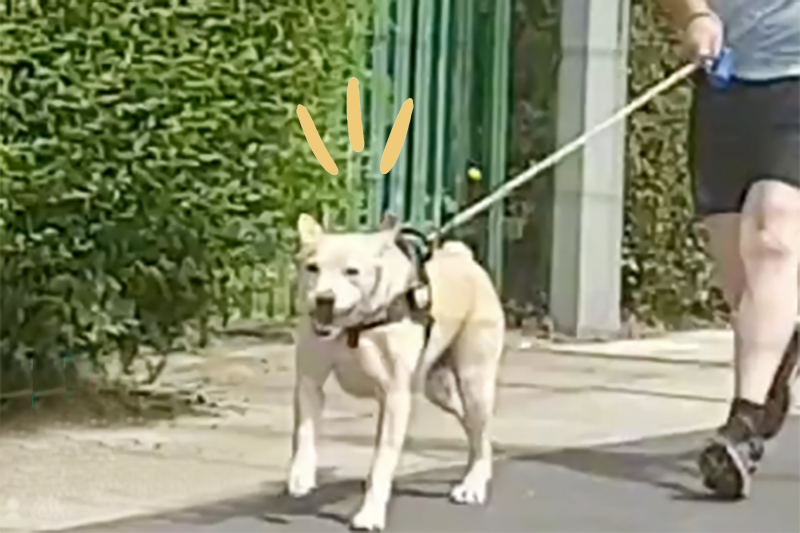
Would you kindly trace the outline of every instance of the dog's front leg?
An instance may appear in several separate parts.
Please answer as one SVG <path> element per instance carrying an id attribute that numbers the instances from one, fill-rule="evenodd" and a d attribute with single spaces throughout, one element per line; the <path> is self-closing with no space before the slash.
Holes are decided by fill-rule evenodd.
<path id="1" fill-rule="evenodd" d="M 292 444 L 292 457 L 287 480 L 287 492 L 294 497 L 302 497 L 311 492 L 316 486 L 317 454 L 316 450 L 319 424 L 324 404 L 324 384 L 331 371 L 330 366 L 318 361 L 304 360 L 308 355 L 299 353 L 294 394 L 294 422 Z"/>
<path id="2" fill-rule="evenodd" d="M 406 436 L 411 407 L 411 376 L 409 375 L 394 383 L 390 389 L 383 394 L 380 400 L 380 411 L 378 425 L 378 434 L 375 453 L 371 470 L 367 483 L 367 488 L 362 506 L 352 520 L 351 525 L 354 529 L 374 531 L 384 530 L 388 503 L 391 493 L 393 479 Z"/>

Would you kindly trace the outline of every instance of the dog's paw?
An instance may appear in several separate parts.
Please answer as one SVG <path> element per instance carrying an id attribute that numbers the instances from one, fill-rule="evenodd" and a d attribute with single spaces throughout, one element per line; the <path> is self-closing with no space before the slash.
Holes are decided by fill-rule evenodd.
<path id="1" fill-rule="evenodd" d="M 487 482 L 471 482 L 466 480 L 453 488 L 450 493 L 450 500 L 454 503 L 464 505 L 482 505 L 486 502 L 487 496 Z"/>
<path id="2" fill-rule="evenodd" d="M 364 505 L 353 517 L 350 522 L 350 526 L 351 530 L 360 531 L 382 531 L 385 527 L 386 514 L 385 510 L 376 505 Z"/>
<path id="3" fill-rule="evenodd" d="M 304 497 L 313 491 L 316 487 L 316 472 L 312 469 L 304 468 L 300 468 L 293 465 L 289 473 L 286 489 L 287 493 L 292 497 L 297 498 Z"/>
<path id="4" fill-rule="evenodd" d="M 294 498 L 298 498 L 305 497 L 316 489 L 316 484 L 312 482 L 307 482 L 290 479 L 287 484 L 286 491 L 288 495 Z"/>

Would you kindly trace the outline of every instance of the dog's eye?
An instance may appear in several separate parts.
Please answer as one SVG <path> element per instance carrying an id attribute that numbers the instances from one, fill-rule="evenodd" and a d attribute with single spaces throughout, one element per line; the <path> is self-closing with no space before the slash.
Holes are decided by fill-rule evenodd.
<path id="1" fill-rule="evenodd" d="M 358 276 L 359 272 L 358 268 L 353 267 L 349 267 L 344 270 L 345 275 L 353 277 Z"/>
<path id="2" fill-rule="evenodd" d="M 308 273 L 315 274 L 319 272 L 319 267 L 317 264 L 313 263 L 309 263 L 307 264 L 306 264 L 305 268 Z"/>

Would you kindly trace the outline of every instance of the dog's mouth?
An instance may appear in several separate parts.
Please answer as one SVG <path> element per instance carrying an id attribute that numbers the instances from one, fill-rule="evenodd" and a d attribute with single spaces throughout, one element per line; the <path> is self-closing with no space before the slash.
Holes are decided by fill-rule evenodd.
<path id="1" fill-rule="evenodd" d="M 333 337 L 337 334 L 339 329 L 331 324 L 323 324 L 315 320 L 312 320 L 312 328 L 315 335 L 320 338 L 325 339 L 329 339 Z"/>
<path id="2" fill-rule="evenodd" d="M 358 314 L 351 311 L 338 313 L 333 316 L 321 316 L 313 311 L 310 315 L 311 328 L 316 337 L 322 339 L 332 339 L 339 336 L 344 331 L 360 323 Z"/>
<path id="3" fill-rule="evenodd" d="M 341 332 L 362 322 L 362 316 L 359 303 L 346 307 L 336 308 L 327 302 L 322 305 L 317 301 L 310 311 L 309 316 L 313 332 L 318 338 L 327 339 L 338 336 Z"/>
<path id="4" fill-rule="evenodd" d="M 337 316 L 332 305 L 318 305 L 311 311 L 311 320 L 313 332 L 318 338 L 326 339 L 334 337 L 342 329 L 337 324 Z"/>

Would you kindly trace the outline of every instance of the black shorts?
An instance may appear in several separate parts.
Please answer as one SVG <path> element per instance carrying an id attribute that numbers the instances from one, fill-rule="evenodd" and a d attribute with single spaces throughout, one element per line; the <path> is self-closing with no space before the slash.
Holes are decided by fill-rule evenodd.
<path id="1" fill-rule="evenodd" d="M 736 80 L 725 89 L 714 88 L 705 81 L 705 76 L 697 76 L 689 129 L 689 155 L 693 181 L 695 208 L 700 217 L 716 214 L 740 212 L 746 195 L 751 185 L 758 181 L 775 180 L 800 188 L 800 77 L 757 82 Z"/>

